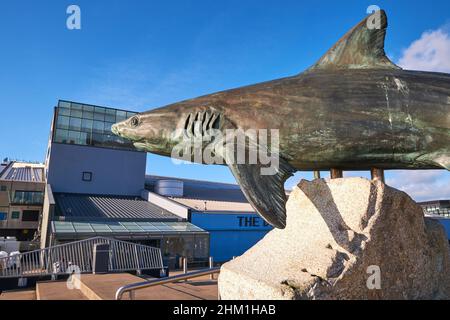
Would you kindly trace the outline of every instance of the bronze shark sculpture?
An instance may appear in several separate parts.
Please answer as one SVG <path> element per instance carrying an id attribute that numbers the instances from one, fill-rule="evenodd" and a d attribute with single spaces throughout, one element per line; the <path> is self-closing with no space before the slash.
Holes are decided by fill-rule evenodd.
<path id="1" fill-rule="evenodd" d="M 115 125 L 112 132 L 135 142 L 136 147 L 152 153 L 168 156 L 183 137 L 173 135 L 174 130 L 182 129 L 195 136 L 214 129 L 223 131 L 227 129 L 279 129 L 279 168 L 276 175 L 260 175 L 260 165 L 227 163 L 250 203 L 265 220 L 277 228 L 285 228 L 286 221 L 284 181 L 298 170 L 328 170 L 332 168 L 343 170 L 396 169 L 450 169 L 450 74 L 404 71 L 389 60 L 385 54 L 384 47 L 387 25 L 386 12 L 380 11 L 380 28 L 371 29 L 367 25 L 368 17 L 350 31 L 313 66 L 299 75 L 213 94 L 185 101 L 143 113 Z M 226 157 L 218 150 L 218 156 Z"/>

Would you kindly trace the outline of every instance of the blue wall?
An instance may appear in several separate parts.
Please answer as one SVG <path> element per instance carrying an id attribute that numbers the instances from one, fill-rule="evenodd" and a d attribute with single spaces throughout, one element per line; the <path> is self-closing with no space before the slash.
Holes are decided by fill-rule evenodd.
<path id="1" fill-rule="evenodd" d="M 226 214 L 204 213 L 197 213 L 193 212 L 191 216 L 191 222 L 210 233 L 210 254 L 216 262 L 221 262 L 230 260 L 233 256 L 237 256 L 241 255 L 255 244 L 266 235 L 268 231 L 272 230 L 271 226 L 264 222 L 262 218 L 255 214 Z"/>
<path id="2" fill-rule="evenodd" d="M 126 195 L 139 196 L 144 188 L 145 183 L 146 153 L 84 146 L 60 144 L 52 143 L 50 151 L 50 156 L 48 162 L 48 183 L 51 185 L 53 192 L 92 194 L 107 195 Z M 82 172 L 92 172 L 92 182 L 86 182 L 82 180 Z"/>
<path id="3" fill-rule="evenodd" d="M 446 231 L 448 239 L 450 240 L 450 219 L 446 218 L 440 218 L 442 219 L 438 219 L 438 220 L 444 227 Z"/>

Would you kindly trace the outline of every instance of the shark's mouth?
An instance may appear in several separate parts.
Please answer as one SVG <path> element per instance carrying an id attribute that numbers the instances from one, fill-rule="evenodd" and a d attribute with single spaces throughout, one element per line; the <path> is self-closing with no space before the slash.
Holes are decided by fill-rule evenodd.
<path id="1" fill-rule="evenodd" d="M 148 143 L 144 142 L 134 142 L 133 144 L 135 148 L 139 150 L 143 150 L 143 151 L 147 149 L 148 147 Z"/>

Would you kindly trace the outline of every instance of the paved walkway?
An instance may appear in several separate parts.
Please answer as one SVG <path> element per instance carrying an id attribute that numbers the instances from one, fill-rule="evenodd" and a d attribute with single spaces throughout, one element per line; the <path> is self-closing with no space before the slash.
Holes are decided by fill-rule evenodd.
<path id="1" fill-rule="evenodd" d="M 210 280 L 209 276 L 200 278 L 194 279 L 190 281 L 157 286 L 136 291 L 135 298 L 137 300 L 217 300 L 217 280 Z M 82 291 L 89 299 L 96 300 L 114 300 L 116 291 L 122 286 L 144 281 L 146 280 L 129 274 L 108 274 L 106 275 L 83 275 L 81 279 L 82 285 Z M 129 299 L 129 295 L 125 294 L 123 298 L 125 300 Z"/>
<path id="2" fill-rule="evenodd" d="M 50 281 L 44 282 L 37 283 L 36 290 L 36 299 L 39 300 L 88 300 L 86 296 L 79 290 L 72 290 L 68 289 L 66 281 Z"/>
<path id="3" fill-rule="evenodd" d="M 23 291 L 15 291 L 3 292 L 0 296 L 0 301 L 3 300 L 36 300 L 36 292 L 33 290 L 25 290 L 27 291 L 21 290 Z"/>
<path id="4" fill-rule="evenodd" d="M 115 274 L 95 275 L 89 274 L 81 275 L 79 284 L 81 289 L 70 290 L 67 288 L 66 281 L 46 282 L 37 283 L 36 290 L 15 291 L 5 292 L 0 296 L 0 300 L 114 300 L 116 291 L 122 286 L 146 281 L 145 279 L 126 273 Z M 135 300 L 217 300 L 218 296 L 217 280 L 211 280 L 209 275 L 187 281 L 163 285 L 135 291 Z M 129 294 L 125 294 L 122 299 L 129 300 Z M 172 272 L 171 276 L 179 274 L 182 272 Z"/>

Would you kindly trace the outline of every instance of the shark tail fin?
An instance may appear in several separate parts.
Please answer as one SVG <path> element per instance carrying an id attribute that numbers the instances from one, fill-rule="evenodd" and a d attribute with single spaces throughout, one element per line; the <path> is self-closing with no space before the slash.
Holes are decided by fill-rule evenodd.
<path id="1" fill-rule="evenodd" d="M 324 69 L 328 70 L 339 69 L 401 69 L 397 66 L 385 55 L 384 46 L 388 21 L 387 16 L 384 10 L 380 10 L 367 17 L 351 30 L 342 38 L 314 65 L 308 71 L 320 70 Z"/>

